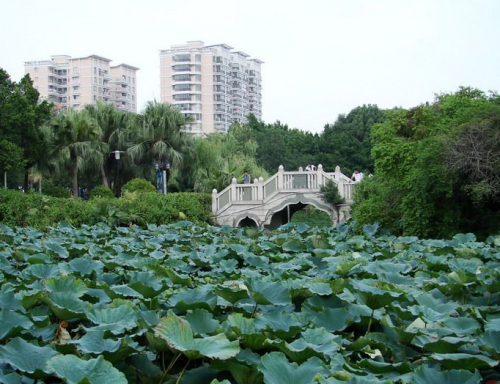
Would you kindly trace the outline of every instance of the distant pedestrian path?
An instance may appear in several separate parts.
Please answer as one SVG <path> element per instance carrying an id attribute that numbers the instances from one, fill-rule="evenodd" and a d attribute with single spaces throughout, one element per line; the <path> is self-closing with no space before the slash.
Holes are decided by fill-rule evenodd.
<path id="1" fill-rule="evenodd" d="M 285 172 L 284 167 L 280 166 L 278 172 L 268 179 L 255 179 L 251 184 L 238 184 L 234 177 L 231 184 L 219 193 L 214 189 L 212 193 L 212 211 L 215 221 L 221 225 L 229 225 L 233 227 L 250 226 L 273 229 L 288 222 L 293 214 L 307 205 L 311 205 L 320 210 L 328 213 L 332 218 L 332 223 L 336 224 L 348 220 L 351 206 L 354 185 L 348 176 L 344 175 L 337 166 L 334 172 L 324 172 L 322 165 L 318 165 L 317 171 L 299 171 Z M 346 201 L 336 209 L 323 200 L 320 193 L 321 186 L 326 184 L 329 179 L 337 185 L 340 196 Z"/>

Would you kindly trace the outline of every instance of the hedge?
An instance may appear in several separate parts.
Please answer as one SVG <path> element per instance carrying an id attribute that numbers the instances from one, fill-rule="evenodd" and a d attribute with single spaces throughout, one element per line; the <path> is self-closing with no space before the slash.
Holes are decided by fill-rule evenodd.
<path id="1" fill-rule="evenodd" d="M 78 198 L 60 198 L 47 196 L 34 193 L 25 193 L 15 190 L 1 189 L 0 194 L 0 223 L 14 227 L 23 227 L 27 226 L 42 229 L 46 229 L 57 224 L 62 221 L 66 221 L 75 226 L 80 226 L 84 224 L 92 225 L 103 221 L 113 225 L 119 225 L 138 224 L 142 226 L 149 224 L 161 225 L 182 220 L 189 220 L 197 223 L 210 222 L 211 214 L 210 206 L 212 197 L 208 194 L 192 193 L 171 193 L 167 195 L 162 195 L 155 193 L 145 193 L 138 195 L 133 193 L 127 194 L 122 198 L 97 198 L 86 201 Z"/>

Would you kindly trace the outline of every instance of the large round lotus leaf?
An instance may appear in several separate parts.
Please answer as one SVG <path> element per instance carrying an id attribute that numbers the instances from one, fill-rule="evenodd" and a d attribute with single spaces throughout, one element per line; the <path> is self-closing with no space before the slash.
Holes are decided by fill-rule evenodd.
<path id="1" fill-rule="evenodd" d="M 183 311 L 190 309 L 202 308 L 211 311 L 214 309 L 217 303 L 217 296 L 213 294 L 208 286 L 191 289 L 184 288 L 177 294 L 172 296 L 169 300 L 170 305 L 178 308 Z"/>
<path id="2" fill-rule="evenodd" d="M 459 353 L 437 354 L 437 353 L 430 356 L 430 358 L 441 362 L 442 366 L 448 369 L 465 369 L 469 370 L 480 369 L 487 369 L 491 367 L 498 365 L 498 361 L 484 355 L 475 355 L 464 353 Z"/>
<path id="3" fill-rule="evenodd" d="M 213 292 L 217 295 L 223 298 L 229 302 L 233 304 L 240 300 L 249 298 L 248 290 L 247 287 L 240 283 L 232 282 L 228 284 L 219 285 L 215 288 Z"/>
<path id="4" fill-rule="evenodd" d="M 167 317 L 162 318 L 155 330 L 155 336 L 159 337 L 167 341 L 170 347 L 184 353 L 188 358 L 200 358 L 204 356 L 224 360 L 236 356 L 240 350 L 237 341 L 230 342 L 224 334 L 219 334 L 215 336 L 194 339 L 190 324 L 185 320 L 177 316 L 170 310 Z"/>
<path id="5" fill-rule="evenodd" d="M 24 372 L 33 373 L 37 370 L 46 371 L 46 364 L 47 360 L 59 354 L 55 350 L 49 347 L 39 347 L 28 342 L 23 339 L 16 337 L 7 344 L 3 346 L 0 346 L 0 360 L 8 364 L 13 368 Z"/>
<path id="6" fill-rule="evenodd" d="M 483 335 L 480 340 L 480 345 L 488 347 L 492 349 L 497 353 L 500 354 L 500 331 L 488 331 L 483 334 Z"/>
<path id="7" fill-rule="evenodd" d="M 72 270 L 78 273 L 83 276 L 92 274 L 94 272 L 98 275 L 102 273 L 103 267 L 103 263 L 99 261 L 93 260 L 86 257 L 80 257 L 82 258 L 77 258 L 70 261 L 69 265 Z"/>
<path id="8" fill-rule="evenodd" d="M 214 319 L 212 313 L 209 312 L 203 309 L 197 309 L 185 315 L 186 319 L 189 323 L 193 331 L 198 334 L 208 334 L 213 332 L 221 324 L 216 320 Z"/>
<path id="9" fill-rule="evenodd" d="M 81 300 L 72 293 L 58 292 L 53 292 L 48 295 L 46 302 L 51 308 L 55 315 L 60 319 L 68 320 L 74 317 L 82 317 L 75 315 L 80 315 L 86 312 L 90 304 Z"/>
<path id="10" fill-rule="evenodd" d="M 0 313 L 0 340 L 4 339 L 13 329 L 20 328 L 28 329 L 32 326 L 32 322 L 25 316 L 23 315 L 8 309 L 3 309 Z"/>
<path id="11" fill-rule="evenodd" d="M 282 352 L 273 352 L 265 355 L 261 358 L 261 362 L 258 366 L 258 370 L 264 375 L 264 380 L 266 384 L 312 384 L 315 377 L 319 373 L 325 371 L 325 368 L 322 362 L 318 358 L 314 357 L 311 358 L 304 363 L 300 365 L 296 363 L 290 363 Z"/>
<path id="12" fill-rule="evenodd" d="M 58 266 L 55 264 L 35 264 L 31 265 L 24 270 L 23 274 L 37 278 L 41 279 L 45 279 L 47 278 L 56 276 L 59 270 Z"/>
<path id="13" fill-rule="evenodd" d="M 268 305 L 272 304 L 277 306 L 287 305 L 291 303 L 291 297 L 290 293 L 283 285 L 283 284 L 277 281 L 273 282 L 262 281 L 254 279 L 250 279 L 247 286 L 257 304 Z"/>
<path id="14" fill-rule="evenodd" d="M 309 349 L 325 356 L 332 356 L 340 349 L 340 345 L 336 342 L 341 340 L 328 332 L 323 328 L 314 328 L 312 329 L 308 329 L 302 332 L 302 337 L 290 343 L 285 343 L 287 350 L 291 353 L 303 352 L 307 349 Z"/>
<path id="15" fill-rule="evenodd" d="M 472 318 L 449 318 L 443 321 L 443 322 L 447 327 L 458 335 L 471 334 L 478 330 L 481 326 L 478 321 Z"/>
<path id="16" fill-rule="evenodd" d="M 46 289 L 50 292 L 57 293 L 61 292 L 62 293 L 70 294 L 76 297 L 80 297 L 87 292 L 87 287 L 83 281 L 76 279 L 69 275 L 67 276 L 56 277 L 45 279 L 45 285 Z"/>
<path id="17" fill-rule="evenodd" d="M 105 339 L 103 330 L 94 330 L 90 329 L 84 336 L 77 340 L 70 341 L 69 344 L 76 344 L 78 349 L 84 353 L 100 354 L 104 352 L 113 352 L 117 351 L 121 344 L 121 340 L 117 340 Z"/>
<path id="18" fill-rule="evenodd" d="M 414 374 L 411 383 L 416 384 L 477 384 L 481 383 L 481 376 L 477 371 L 473 373 L 469 371 L 461 370 L 439 371 L 428 366 L 424 366 L 417 369 Z"/>
<path id="19" fill-rule="evenodd" d="M 69 384 L 89 383 L 94 384 L 128 384 L 127 380 L 124 374 L 115 368 L 111 363 L 107 361 L 101 356 L 96 359 L 92 359 L 85 361 L 73 355 L 62 355 L 51 358 L 47 363 L 47 368 L 57 376 Z"/>
<path id="20" fill-rule="evenodd" d="M 111 290 L 115 293 L 121 296 L 127 297 L 144 298 L 142 294 L 131 288 L 127 285 L 115 285 L 110 287 Z"/>
<path id="21" fill-rule="evenodd" d="M 318 282 L 310 282 L 305 285 L 306 287 L 311 293 L 319 295 L 329 295 L 332 293 L 332 289 L 329 284 Z"/>
<path id="22" fill-rule="evenodd" d="M 500 331 L 500 318 L 496 318 L 498 319 L 488 319 L 488 321 L 486 323 L 485 330 L 488 331 Z"/>
<path id="23" fill-rule="evenodd" d="M 305 245 L 300 242 L 300 241 L 295 239 L 291 239 L 283 243 L 282 247 L 285 252 L 301 252 L 305 250 Z"/>
<path id="24" fill-rule="evenodd" d="M 116 308 L 108 307 L 101 309 L 93 308 L 86 316 L 94 323 L 98 325 L 100 330 L 109 330 L 116 335 L 120 334 L 127 330 L 134 328 L 137 324 L 137 316 L 134 310 L 128 306 L 122 305 Z"/>
<path id="25" fill-rule="evenodd" d="M 54 253 L 61 258 L 68 258 L 69 256 L 69 251 L 65 248 L 60 245 L 58 241 L 53 240 L 49 240 L 45 243 L 45 247 L 52 251 Z"/>

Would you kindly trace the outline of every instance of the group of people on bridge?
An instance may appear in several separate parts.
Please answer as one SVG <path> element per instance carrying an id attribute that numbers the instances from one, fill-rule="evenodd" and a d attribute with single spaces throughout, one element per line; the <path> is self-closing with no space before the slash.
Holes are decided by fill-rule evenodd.
<path id="1" fill-rule="evenodd" d="M 355 183 L 358 183 L 362 181 L 364 177 L 364 174 L 357 168 L 355 168 L 353 174 L 350 179 L 352 181 Z M 251 176 L 247 170 L 244 171 L 243 179 L 243 183 L 246 184 L 250 184 L 251 182 Z M 309 162 L 305 168 L 305 171 L 309 171 L 313 172 L 317 170 L 317 167 L 313 164 L 309 164 Z"/>

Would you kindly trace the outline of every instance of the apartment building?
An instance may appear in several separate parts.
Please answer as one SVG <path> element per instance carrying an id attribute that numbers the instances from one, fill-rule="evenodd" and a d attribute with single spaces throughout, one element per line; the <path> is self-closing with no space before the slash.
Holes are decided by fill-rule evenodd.
<path id="1" fill-rule="evenodd" d="M 53 102 L 59 110 L 71 108 L 81 110 L 85 104 L 94 104 L 98 101 L 115 104 L 120 110 L 133 112 L 137 112 L 137 88 L 136 73 L 139 68 L 124 64 L 110 66 L 111 60 L 100 56 L 94 55 L 78 58 L 73 58 L 67 55 L 55 55 L 49 60 L 25 62 L 25 73 L 29 74 L 35 87 L 43 98 Z"/>
<path id="2" fill-rule="evenodd" d="M 208 134 L 214 132 L 227 132 L 232 122 L 245 122 L 246 117 L 250 112 L 260 119 L 262 114 L 262 103 L 261 60 L 253 59 L 246 53 L 239 51 L 234 51 L 231 46 L 224 44 L 206 46 L 200 41 L 191 41 L 186 44 L 171 46 L 170 50 L 160 50 L 160 102 L 169 102 L 176 106 L 186 117 L 190 117 L 191 122 L 186 124 L 185 130 L 194 134 Z"/>

